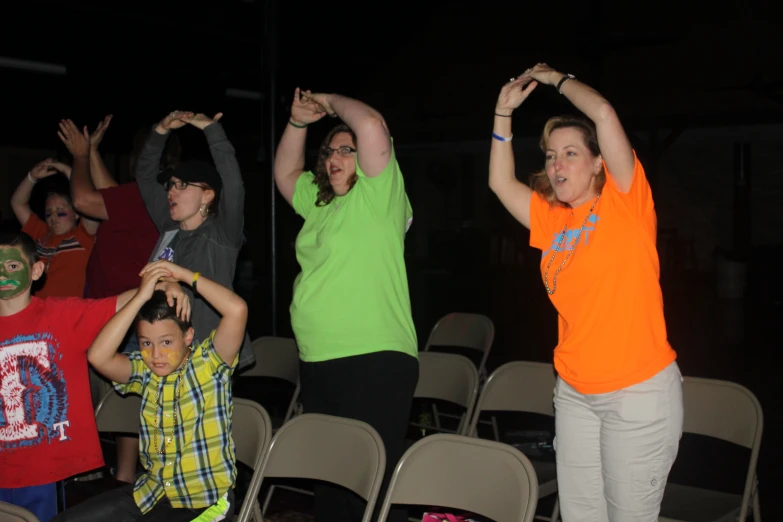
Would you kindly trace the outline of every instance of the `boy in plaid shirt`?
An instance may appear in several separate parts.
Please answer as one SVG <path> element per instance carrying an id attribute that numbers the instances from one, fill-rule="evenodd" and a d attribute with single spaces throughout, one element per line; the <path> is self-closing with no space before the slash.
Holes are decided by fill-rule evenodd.
<path id="1" fill-rule="evenodd" d="M 219 284 L 168 261 L 155 261 L 141 271 L 142 282 L 136 296 L 103 327 L 88 351 L 89 360 L 96 370 L 113 381 L 116 391 L 141 395 L 140 457 L 145 470 L 135 483 L 92 498 L 62 513 L 53 522 L 122 521 L 216 521 L 230 518 L 234 509 L 233 488 L 236 476 L 235 452 L 231 431 L 232 402 L 231 395 L 231 378 L 244 337 L 247 317 L 247 306 L 243 299 Z M 220 323 L 207 339 L 195 341 L 192 325 L 180 319 L 182 310 L 170 306 L 163 292 L 153 290 L 157 281 L 174 281 L 188 284 L 217 310 L 222 317 Z M 124 336 L 135 319 L 141 352 L 126 354 L 117 352 Z"/>

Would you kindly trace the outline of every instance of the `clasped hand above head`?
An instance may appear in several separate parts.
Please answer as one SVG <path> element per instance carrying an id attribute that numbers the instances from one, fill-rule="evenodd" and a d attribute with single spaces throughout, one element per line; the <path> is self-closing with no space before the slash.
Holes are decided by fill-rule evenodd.
<path id="1" fill-rule="evenodd" d="M 192 125 L 202 130 L 211 125 L 219 121 L 223 116 L 222 112 L 217 113 L 214 117 L 209 117 L 202 113 L 196 113 L 189 111 L 182 111 L 176 110 L 168 114 L 160 121 L 156 127 L 156 131 L 161 134 L 165 134 L 174 129 L 178 129 L 187 124 Z"/>
<path id="2" fill-rule="evenodd" d="M 336 116 L 334 112 L 326 99 L 326 95 L 312 93 L 308 90 L 304 91 L 297 87 L 295 91 L 291 109 L 291 119 L 296 123 L 302 125 L 308 125 L 322 119 L 327 113 L 331 116 Z"/>
<path id="3" fill-rule="evenodd" d="M 510 78 L 508 82 L 502 88 L 496 104 L 496 114 L 503 116 L 508 116 L 526 100 L 539 83 L 546 85 L 556 85 L 564 75 L 550 67 L 545 63 L 539 63 L 532 67 L 527 69 L 519 76 Z"/>

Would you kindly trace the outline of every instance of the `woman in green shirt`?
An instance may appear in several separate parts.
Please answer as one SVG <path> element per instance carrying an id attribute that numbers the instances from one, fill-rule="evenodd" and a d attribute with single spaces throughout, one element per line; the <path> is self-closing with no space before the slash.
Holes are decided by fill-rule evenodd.
<path id="1" fill-rule="evenodd" d="M 276 183 L 282 195 L 305 221 L 296 241 L 296 255 L 302 270 L 295 280 L 293 300 L 290 310 L 293 330 L 300 350 L 300 374 L 304 411 L 357 419 L 374 426 L 385 443 L 388 464 L 382 495 L 393 469 L 403 452 L 413 394 L 418 380 L 417 341 L 412 319 L 404 254 L 404 238 L 413 216 L 387 124 L 379 112 L 357 100 L 335 94 L 317 94 L 296 89 L 289 122 L 277 148 L 274 170 Z M 325 485 L 316 489 L 316 522 L 360 520 L 365 506 L 351 494 Z M 345 122 L 331 130 L 322 144 L 315 170 L 304 172 L 307 127 L 328 114 Z M 388 520 L 395 522 L 408 519 L 405 510 L 397 510 Z"/>

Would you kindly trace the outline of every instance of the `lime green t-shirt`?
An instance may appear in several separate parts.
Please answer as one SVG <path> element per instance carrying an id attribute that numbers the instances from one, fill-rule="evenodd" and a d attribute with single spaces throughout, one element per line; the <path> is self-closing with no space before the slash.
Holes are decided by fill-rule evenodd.
<path id="1" fill-rule="evenodd" d="M 293 300 L 290 309 L 292 326 L 300 351 L 300 358 L 306 362 L 315 362 L 382 351 L 400 351 L 417 357 L 417 341 L 412 319 L 408 284 L 404 256 L 404 238 L 412 219 L 412 211 L 393 148 L 390 160 L 382 173 L 375 177 L 367 177 L 356 162 L 357 182 L 345 196 L 335 198 L 326 206 L 315 206 L 318 191 L 312 171 L 303 173 L 297 181 L 293 197 L 293 208 L 306 220 L 296 240 L 296 256 L 302 270 L 294 282 Z"/>

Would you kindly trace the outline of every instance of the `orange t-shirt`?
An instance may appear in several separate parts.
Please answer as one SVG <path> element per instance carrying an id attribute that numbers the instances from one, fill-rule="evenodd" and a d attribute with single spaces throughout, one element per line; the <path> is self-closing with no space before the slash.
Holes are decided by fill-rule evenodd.
<path id="1" fill-rule="evenodd" d="M 552 289 L 554 274 L 570 250 L 572 254 L 558 276 L 555 293 L 549 297 L 558 312 L 558 343 L 554 353 L 555 368 L 561 378 L 579 392 L 585 394 L 608 393 L 645 381 L 659 372 L 676 359 L 676 354 L 668 343 L 659 280 L 660 271 L 656 245 L 657 220 L 650 188 L 642 166 L 634 154 L 635 162 L 632 186 L 628 193 L 621 193 L 609 174 L 601 195 L 575 246 L 575 239 L 593 203 L 593 199 L 575 209 L 551 205 L 536 193 L 532 196 L 530 207 L 530 245 L 542 250 L 541 271 L 543 276 L 567 224 L 564 240 L 549 268 L 548 283 Z"/>
<path id="2" fill-rule="evenodd" d="M 22 230 L 34 239 L 37 245 L 40 258 L 48 267 L 46 271 L 46 279 L 43 286 L 34 294 L 38 297 L 83 297 L 86 279 L 86 269 L 89 257 L 95 242 L 95 237 L 86 231 L 81 220 L 76 227 L 66 234 L 55 235 L 50 233 L 48 225 L 35 214 L 31 213 Z"/>

